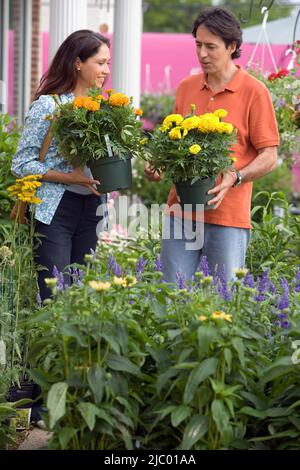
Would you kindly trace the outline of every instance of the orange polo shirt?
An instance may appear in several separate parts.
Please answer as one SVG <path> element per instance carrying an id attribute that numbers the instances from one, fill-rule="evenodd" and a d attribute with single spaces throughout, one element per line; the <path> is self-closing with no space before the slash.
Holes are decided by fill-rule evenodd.
<path id="1" fill-rule="evenodd" d="M 230 82 L 218 93 L 213 93 L 207 83 L 203 73 L 187 77 L 180 84 L 177 90 L 174 111 L 184 116 L 190 114 L 190 104 L 196 104 L 196 115 L 214 111 L 220 108 L 224 109 L 229 113 L 223 120 L 231 123 L 238 130 L 237 143 L 232 147 L 237 161 L 234 165 L 236 169 L 241 169 L 253 161 L 257 155 L 259 149 L 279 145 L 278 129 L 271 97 L 265 85 L 238 66 L 238 70 Z M 251 228 L 250 216 L 251 206 L 252 182 L 246 182 L 237 187 L 229 189 L 219 207 L 215 210 L 204 210 L 204 222 L 226 226 L 245 228 Z M 170 210 L 171 205 L 179 203 L 174 185 L 169 194 L 168 203 L 169 208 L 166 212 L 176 214 L 176 210 Z M 185 212 L 183 217 L 196 219 L 196 214 Z"/>

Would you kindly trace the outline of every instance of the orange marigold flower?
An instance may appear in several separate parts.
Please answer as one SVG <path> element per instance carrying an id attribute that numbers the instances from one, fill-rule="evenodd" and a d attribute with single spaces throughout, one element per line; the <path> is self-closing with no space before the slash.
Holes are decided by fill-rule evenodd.
<path id="1" fill-rule="evenodd" d="M 91 111 L 95 111 L 99 110 L 100 106 L 101 105 L 97 102 L 88 97 L 78 97 L 74 99 L 73 104 L 74 108 L 76 109 L 80 108 L 84 108 Z"/>
<path id="2" fill-rule="evenodd" d="M 109 104 L 112 106 L 120 107 L 128 105 L 130 102 L 129 98 L 124 94 L 122 93 L 114 93 L 110 95 L 109 100 Z"/>
<path id="3" fill-rule="evenodd" d="M 136 108 L 135 110 L 135 114 L 138 116 L 142 116 L 143 115 L 143 111 L 139 108 Z"/>

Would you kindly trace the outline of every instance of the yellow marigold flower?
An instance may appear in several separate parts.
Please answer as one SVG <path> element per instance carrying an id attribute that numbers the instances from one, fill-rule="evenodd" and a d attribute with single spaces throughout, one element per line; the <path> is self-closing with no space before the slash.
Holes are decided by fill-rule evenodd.
<path id="1" fill-rule="evenodd" d="M 235 157 L 232 156 L 230 157 L 232 162 L 234 163 L 237 162 L 238 159 Z"/>
<path id="2" fill-rule="evenodd" d="M 225 319 L 225 315 L 227 315 L 222 311 L 216 311 L 212 313 L 211 317 L 214 319 Z"/>
<path id="3" fill-rule="evenodd" d="M 159 130 L 162 132 L 167 132 L 171 126 L 170 127 L 163 125 L 159 127 Z"/>
<path id="4" fill-rule="evenodd" d="M 97 291 L 101 291 L 109 289 L 111 287 L 111 283 L 110 282 L 94 281 L 89 281 L 89 286 L 93 289 Z"/>
<path id="5" fill-rule="evenodd" d="M 180 127 L 175 127 L 172 129 L 171 130 L 168 135 L 169 135 L 170 139 L 175 140 L 180 140 L 182 137 Z"/>
<path id="6" fill-rule="evenodd" d="M 224 109 L 218 109 L 214 111 L 214 115 L 218 117 L 218 118 L 222 118 L 227 116 L 228 112 Z"/>
<path id="7" fill-rule="evenodd" d="M 228 314 L 225 314 L 224 319 L 227 321 L 232 322 L 232 315 Z"/>
<path id="8" fill-rule="evenodd" d="M 130 102 L 129 98 L 124 94 L 122 93 L 114 93 L 109 96 L 109 100 L 108 101 L 111 106 L 120 107 L 122 107 L 128 105 Z"/>
<path id="9" fill-rule="evenodd" d="M 33 196 L 30 201 L 30 203 L 35 204 L 39 204 L 43 201 L 41 199 L 34 196 Z"/>
<path id="10" fill-rule="evenodd" d="M 198 316 L 198 320 L 202 321 L 206 321 L 207 319 L 207 317 L 203 315 L 199 315 L 201 316 Z"/>
<path id="11" fill-rule="evenodd" d="M 123 287 L 126 287 L 127 286 L 127 282 L 126 278 L 125 278 L 114 276 L 113 280 L 113 284 L 115 285 L 119 285 Z"/>
<path id="12" fill-rule="evenodd" d="M 201 150 L 201 146 L 197 144 L 195 144 L 189 147 L 189 153 L 193 155 L 194 155 L 198 154 Z"/>
<path id="13" fill-rule="evenodd" d="M 100 94 L 96 96 L 96 100 L 105 101 L 106 101 L 106 98 L 101 94 Z"/>
<path id="14" fill-rule="evenodd" d="M 217 129 L 220 133 L 232 134 L 232 133 L 234 129 L 233 125 L 230 123 L 224 122 L 220 122 Z"/>
<path id="15" fill-rule="evenodd" d="M 181 114 L 170 114 L 172 115 L 168 115 L 164 120 L 162 125 L 167 128 L 170 129 L 174 123 L 177 127 L 184 119 Z"/>
<path id="16" fill-rule="evenodd" d="M 200 123 L 200 118 L 196 116 L 192 116 L 183 120 L 180 125 L 181 125 L 181 127 L 188 130 L 188 131 L 192 129 L 196 129 Z"/>
<path id="17" fill-rule="evenodd" d="M 22 178 L 21 181 L 28 181 L 37 180 L 42 178 L 42 175 L 38 174 L 34 174 L 32 175 L 28 175 Z"/>
<path id="18" fill-rule="evenodd" d="M 135 115 L 140 116 L 144 115 L 143 114 L 143 112 L 140 108 L 136 108 L 135 111 Z"/>

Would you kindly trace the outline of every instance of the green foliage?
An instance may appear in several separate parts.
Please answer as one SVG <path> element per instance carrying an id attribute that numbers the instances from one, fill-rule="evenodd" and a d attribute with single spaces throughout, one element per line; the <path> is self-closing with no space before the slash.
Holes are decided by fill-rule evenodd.
<path id="1" fill-rule="evenodd" d="M 53 124 L 53 133 L 58 142 L 58 149 L 61 155 L 70 163 L 75 167 L 86 165 L 89 159 L 96 159 L 110 157 L 108 146 L 110 143 L 112 155 L 122 158 L 129 154 L 135 156 L 139 156 L 142 150 L 141 139 L 141 124 L 129 99 L 124 94 L 110 93 L 107 99 L 98 99 L 93 95 L 88 98 L 75 98 L 74 103 L 58 104 L 55 114 L 55 118 Z M 95 94 L 95 89 L 90 89 L 89 94 Z M 113 98 L 116 97 L 114 104 L 110 104 Z M 109 140 L 108 145 L 105 138 L 105 134 Z M 81 103 L 79 100 L 88 100 Z"/>
<path id="2" fill-rule="evenodd" d="M 203 0 L 201 3 L 197 0 L 167 0 L 163 2 L 159 0 L 148 0 L 145 2 L 144 25 L 144 31 L 159 32 L 191 33 L 194 21 L 204 6 L 209 6 L 213 3 L 209 0 Z M 248 27 L 262 23 L 261 7 L 260 9 L 258 2 L 255 3 L 252 11 L 251 18 L 249 18 L 249 2 L 226 0 L 222 0 L 219 6 L 224 6 L 233 12 L 239 18 L 241 14 L 246 23 L 242 23 L 242 27 Z M 270 10 L 268 20 L 270 21 L 290 15 L 291 7 L 274 4 Z"/>
<path id="3" fill-rule="evenodd" d="M 156 182 L 149 181 L 146 177 L 144 173 L 145 163 L 140 160 L 134 160 L 133 167 L 133 175 L 132 194 L 138 196 L 147 207 L 149 207 L 153 204 L 158 204 L 160 205 L 166 203 L 171 186 L 170 182 L 166 179 Z"/>
<path id="4" fill-rule="evenodd" d="M 19 137 L 20 138 L 19 129 L 14 120 L 7 114 L 0 113 L 0 217 L 7 217 L 12 205 L 12 198 L 6 190 L 8 186 L 14 182 L 14 178 L 11 173 L 11 164 L 12 158 L 16 150 Z"/>
<path id="5" fill-rule="evenodd" d="M 217 110 L 213 113 L 209 113 L 197 116 L 193 114 L 184 118 L 179 114 L 172 114 L 166 117 L 163 122 L 161 127 L 155 129 L 151 138 L 148 143 L 149 154 L 148 159 L 155 170 L 165 172 L 165 177 L 170 180 L 175 182 L 188 180 L 193 182 L 210 177 L 215 176 L 231 167 L 234 160 L 231 156 L 232 152 L 230 148 L 235 141 L 236 134 L 231 124 L 220 120 L 228 113 L 224 110 Z"/>
<path id="6" fill-rule="evenodd" d="M 54 434 L 49 447 L 63 449 L 134 449 L 138 440 L 141 449 L 176 449 L 180 450 L 285 448 L 292 449 L 299 447 L 300 432 L 298 422 L 299 392 L 299 365 L 292 363 L 292 341 L 300 335 L 300 299 L 296 289 L 288 294 L 289 303 L 283 311 L 290 328 L 283 328 L 278 300 L 283 296 L 280 271 L 272 270 L 272 281 L 265 290 L 263 298 L 258 301 L 260 281 L 249 287 L 244 282 L 245 271 L 240 270 L 236 280 L 225 287 L 222 281 L 197 273 L 195 280 L 179 290 L 161 281 L 161 273 L 154 271 L 155 247 L 150 241 L 137 245 L 129 240 L 119 251 L 110 246 L 98 248 L 96 257 L 89 257 L 81 283 L 66 290 L 53 287 L 54 298 L 30 322 L 43 330 L 31 350 L 32 376 L 42 387 L 47 399 L 49 414 L 46 418 Z M 296 265 L 292 263 L 288 279 L 291 287 L 297 287 Z M 140 254 L 147 263 L 135 282 L 134 276 L 138 269 Z M 125 276 L 115 278 L 113 272 L 117 262 Z M 115 260 L 106 256 L 109 252 L 115 254 Z M 257 252 L 258 259 L 262 259 L 261 253 Z"/>
<path id="7" fill-rule="evenodd" d="M 247 253 L 247 259 L 246 263 L 253 275 L 258 275 L 262 269 L 270 269 L 273 274 L 291 277 L 294 271 L 294 266 L 300 264 L 300 253 L 298 239 L 300 232 L 300 217 L 292 215 L 290 211 L 290 206 L 283 193 L 279 192 L 270 193 L 265 191 L 257 194 L 253 202 L 254 206 L 251 213 L 253 228 L 251 240 Z M 274 206 L 282 208 L 283 215 L 278 215 L 274 213 Z M 256 200 L 261 201 L 267 201 L 262 205 L 256 205 Z M 259 222 L 255 222 L 254 217 L 258 214 Z"/>
<path id="8" fill-rule="evenodd" d="M 148 94 L 145 93 L 141 95 L 141 106 L 143 110 L 143 118 L 149 121 L 154 126 L 162 122 L 165 116 L 171 114 L 174 106 L 175 98 L 174 94 L 160 93 L 156 93 Z"/>
<path id="9" fill-rule="evenodd" d="M 298 117 L 297 106 L 299 105 L 300 85 L 300 80 L 295 76 L 295 69 L 289 73 L 287 71 L 283 71 L 283 76 L 280 72 L 277 74 L 272 74 L 268 77 L 265 77 L 257 71 L 253 70 L 248 71 L 265 84 L 270 91 L 275 111 L 280 137 L 279 154 L 289 159 L 289 162 L 292 162 L 292 152 L 300 152 L 300 131 Z"/>

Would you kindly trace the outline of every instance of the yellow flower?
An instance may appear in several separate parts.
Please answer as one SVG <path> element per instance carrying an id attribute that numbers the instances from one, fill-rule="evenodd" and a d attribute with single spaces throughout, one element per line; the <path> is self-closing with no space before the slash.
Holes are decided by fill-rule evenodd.
<path id="1" fill-rule="evenodd" d="M 172 115 L 168 115 L 164 120 L 162 126 L 168 128 L 166 129 L 170 129 L 174 123 L 177 127 L 184 119 L 181 114 L 170 114 Z"/>
<path id="2" fill-rule="evenodd" d="M 140 116 L 144 115 L 143 114 L 143 112 L 140 108 L 136 108 L 135 111 L 135 115 Z"/>
<path id="3" fill-rule="evenodd" d="M 113 280 L 113 284 L 115 285 L 119 285 L 123 287 L 126 287 L 127 285 L 127 280 L 125 278 L 114 276 Z"/>
<path id="4" fill-rule="evenodd" d="M 228 113 L 225 109 L 218 109 L 214 111 L 214 115 L 220 118 L 226 117 Z"/>
<path id="5" fill-rule="evenodd" d="M 201 316 L 198 316 L 198 320 L 202 321 L 206 321 L 207 319 L 207 317 L 203 315 L 199 315 Z"/>
<path id="6" fill-rule="evenodd" d="M 224 122 L 220 122 L 218 126 L 217 127 L 217 131 L 220 133 L 232 134 L 232 133 L 234 129 L 233 125 L 230 123 Z"/>
<path id="7" fill-rule="evenodd" d="M 127 276 L 126 281 L 128 287 L 130 287 L 136 284 L 137 283 L 137 279 L 133 276 Z"/>
<path id="8" fill-rule="evenodd" d="M 236 268 L 235 270 L 234 268 L 234 273 L 235 273 L 237 278 L 239 279 L 243 279 L 246 275 L 248 271 L 248 269 L 246 268 Z"/>
<path id="9" fill-rule="evenodd" d="M 226 313 L 222 311 L 216 311 L 212 313 L 211 318 L 216 319 L 226 320 L 227 321 L 232 322 L 232 315 Z"/>
<path id="10" fill-rule="evenodd" d="M 97 291 L 101 291 L 109 289 L 111 287 L 111 283 L 110 282 L 94 281 L 89 281 L 89 286 L 93 289 Z"/>
<path id="11" fill-rule="evenodd" d="M 180 140 L 182 138 L 181 131 L 180 127 L 175 127 L 172 129 L 171 130 L 168 135 L 169 135 L 170 139 L 175 140 Z"/>
<path id="12" fill-rule="evenodd" d="M 181 125 L 181 127 L 188 130 L 188 131 L 192 129 L 196 129 L 200 123 L 200 118 L 196 116 L 192 116 L 183 120 L 180 125 Z"/>
<path id="13" fill-rule="evenodd" d="M 190 145 L 189 150 L 190 154 L 194 155 L 198 154 L 201 150 L 201 146 L 197 144 L 195 144 L 191 146 Z"/>
<path id="14" fill-rule="evenodd" d="M 141 145 L 145 145 L 148 141 L 148 138 L 146 137 L 142 139 L 141 138 L 140 143 Z"/>
<path id="15" fill-rule="evenodd" d="M 230 157 L 232 162 L 234 163 L 237 162 L 237 158 L 232 156 Z"/>
<path id="16" fill-rule="evenodd" d="M 114 93 L 109 96 L 109 100 L 108 101 L 111 106 L 120 107 L 122 107 L 128 105 L 130 102 L 129 98 L 124 94 L 122 93 Z"/>

